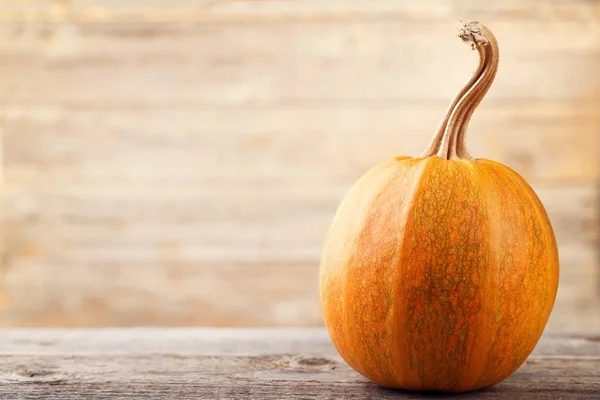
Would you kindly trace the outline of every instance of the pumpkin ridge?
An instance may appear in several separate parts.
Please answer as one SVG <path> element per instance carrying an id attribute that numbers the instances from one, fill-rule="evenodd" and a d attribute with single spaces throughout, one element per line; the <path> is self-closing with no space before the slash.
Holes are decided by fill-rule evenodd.
<path id="1" fill-rule="evenodd" d="M 497 310 L 499 303 L 499 289 L 501 280 L 500 261 L 500 254 L 495 251 L 495 247 L 499 241 L 497 232 L 495 232 L 495 218 L 491 215 L 494 208 L 491 204 L 497 204 L 497 200 L 484 180 L 491 179 L 486 175 L 485 166 L 480 164 L 476 159 L 467 164 L 473 168 L 480 185 L 482 189 L 483 199 L 481 203 L 484 209 L 485 220 L 489 237 L 488 255 L 489 261 L 486 285 L 484 289 L 486 302 L 482 307 L 483 310 L 478 328 L 479 334 L 476 341 L 479 357 L 471 358 L 469 364 L 466 368 L 458 385 L 460 391 L 464 391 L 476 387 L 480 387 L 480 382 L 484 376 L 485 366 L 487 365 L 491 348 L 494 344 L 496 335 L 489 333 L 494 331 L 494 321 L 490 319 L 493 317 L 488 314 L 489 310 Z M 493 300 L 494 306 L 488 306 Z"/>
<path id="2" fill-rule="evenodd" d="M 393 257 L 395 268 L 393 280 L 397 284 L 392 287 L 394 299 L 398 299 L 400 290 L 402 286 L 406 281 L 406 277 L 404 273 L 404 264 L 402 260 L 405 251 L 407 227 L 411 221 L 411 215 L 414 211 L 414 207 L 415 203 L 425 190 L 423 177 L 430 171 L 440 159 L 436 157 L 431 157 L 426 159 L 420 160 L 422 167 L 411 192 L 409 199 L 405 204 L 402 211 L 404 225 L 401 230 L 400 240 Z M 404 387 L 409 386 L 405 383 L 400 382 L 400 380 L 408 381 L 418 379 L 419 385 L 423 385 L 421 379 L 418 373 L 413 373 L 414 363 L 410 358 L 410 349 L 408 337 L 405 335 L 400 335 L 394 332 L 393 337 L 398 338 L 404 337 L 407 340 L 395 340 L 395 347 L 394 351 L 399 359 L 408 358 L 408 365 L 407 369 L 398 371 L 398 366 L 405 364 L 399 362 L 394 362 L 395 376 L 402 379 L 396 379 L 392 386 L 399 387 Z M 401 325 L 403 330 L 407 319 L 407 312 L 406 308 L 398 307 L 397 303 L 392 302 L 392 310 L 395 312 L 399 311 L 402 317 L 396 319 L 394 312 L 392 316 L 391 325 L 396 332 Z"/>
<path id="3" fill-rule="evenodd" d="M 399 159 L 395 158 L 383 162 L 366 172 L 351 189 L 338 209 L 328 236 L 321 263 L 321 281 L 320 290 L 325 319 L 335 346 L 347 362 L 355 369 L 371 379 L 380 381 L 394 375 L 390 363 L 379 363 L 369 349 L 376 344 L 364 342 L 366 338 L 373 338 L 378 335 L 383 335 L 389 340 L 390 332 L 368 330 L 363 332 L 361 327 L 365 325 L 363 318 L 376 318 L 368 313 L 378 316 L 388 322 L 392 309 L 384 312 L 382 308 L 371 311 L 355 307 L 373 307 L 374 301 L 364 301 L 371 291 L 363 292 L 360 288 L 364 279 L 377 283 L 391 300 L 392 294 L 388 289 L 397 277 L 384 281 L 383 276 L 375 276 L 377 272 L 392 271 L 388 265 L 384 268 L 376 259 L 382 255 L 370 252 L 368 236 L 370 230 L 381 240 L 389 240 L 388 236 L 383 237 L 377 230 L 387 227 L 380 212 L 369 212 L 378 209 L 377 204 L 392 204 L 392 200 L 403 205 L 403 208 L 411 208 L 406 200 L 408 193 L 415 189 L 422 168 L 426 163 L 414 158 Z M 350 342 L 358 344 L 350 348 L 339 347 L 339 344 Z M 363 372 L 366 370 L 376 371 L 377 376 Z M 341 241 L 335 239 L 340 235 L 346 238 Z M 339 268 L 339 263 L 347 265 L 347 268 Z M 346 219 L 349 214 L 354 216 L 351 220 Z M 340 255 L 344 255 L 349 258 L 339 259 Z M 361 252 L 361 248 L 365 248 L 367 253 Z M 387 230 L 393 233 L 401 230 Z M 384 201 L 381 196 L 388 196 Z M 399 218 L 399 212 L 394 217 Z M 328 287 L 327 293 L 323 290 Z"/>
<path id="4" fill-rule="evenodd" d="M 325 240 L 326 244 L 323 251 L 320 272 L 321 277 L 320 290 L 320 295 L 323 310 L 326 314 L 329 309 L 332 314 L 335 314 L 339 317 L 330 321 L 325 313 L 325 322 L 332 338 L 333 343 L 342 356 L 353 368 L 358 370 L 359 366 L 350 360 L 351 355 L 347 353 L 347 350 L 338 346 L 338 342 L 347 342 L 351 339 L 349 333 L 353 330 L 348 328 L 348 324 L 345 317 L 347 307 L 345 294 L 348 277 L 351 271 L 350 268 L 346 268 L 345 273 L 337 279 L 340 288 L 339 299 L 332 301 L 326 294 L 324 289 L 328 284 L 326 278 L 331 268 L 327 262 L 327 256 L 328 244 L 335 236 L 335 229 L 345 217 L 348 199 L 352 199 L 355 194 L 368 180 L 371 175 L 380 173 L 381 170 L 388 167 L 387 162 L 382 162 L 365 172 L 356 182 L 347 193 L 344 199 L 336 211 L 332 224 Z M 354 205 L 354 207 L 369 209 L 373 206 L 373 198 L 365 205 Z M 391 175 L 385 177 L 382 181 L 377 183 L 377 190 L 384 185 L 384 181 L 388 181 L 392 179 Z M 369 217 L 365 215 L 365 221 Z M 350 258 L 347 262 L 353 261 Z M 359 221 L 364 224 L 364 221 Z"/>
<path id="5" fill-rule="evenodd" d="M 504 286 L 515 273 L 531 282 L 533 278 L 539 280 L 539 274 L 543 274 L 541 281 L 548 283 L 544 288 L 533 285 L 518 285 L 521 290 L 511 297 L 521 298 L 517 310 L 506 309 L 514 298 L 499 300 L 504 306 L 503 315 L 495 329 L 496 335 L 487 363 L 490 367 L 477 383 L 479 387 L 496 384 L 503 379 L 492 378 L 495 369 L 501 368 L 508 376 L 518 369 L 532 350 L 539 339 L 546 324 L 556 295 L 556 286 L 549 286 L 558 281 L 551 266 L 559 264 L 543 249 L 556 249 L 551 226 L 538 219 L 546 214 L 536 203 L 537 196 L 522 177 L 505 165 L 489 160 L 481 160 L 482 167 L 488 171 L 494 185 L 501 187 L 504 191 L 499 199 L 505 202 L 500 208 L 506 212 L 513 207 L 517 217 L 514 221 L 519 223 L 509 229 L 505 226 L 502 230 L 513 233 L 512 242 L 526 241 L 527 246 L 516 246 L 506 242 L 506 237 L 496 245 L 505 252 L 512 248 L 512 253 L 502 253 L 515 261 L 511 264 L 507 263 L 499 264 L 499 273 L 503 276 Z M 503 218 L 494 220 L 495 225 L 501 226 L 506 223 L 507 215 Z M 535 312 L 530 311 L 538 308 L 534 302 L 542 298 L 542 309 Z M 541 235 L 526 239 L 525 235 L 540 231 Z M 504 294 L 512 292 L 506 287 L 499 293 Z M 503 362 L 500 354 L 506 355 Z M 520 332 L 520 336 L 515 336 L 515 332 Z M 508 343 L 513 343 L 513 347 L 508 347 Z M 509 205 L 512 200 L 513 206 Z"/>
<path id="6" fill-rule="evenodd" d="M 348 341 L 349 338 L 356 343 L 362 343 L 362 346 L 369 348 L 363 341 L 364 333 L 355 329 L 355 323 L 347 318 L 347 316 L 357 312 L 354 302 L 351 303 L 347 301 L 347 296 L 342 296 L 341 299 L 342 331 L 345 337 L 344 341 Z M 377 194 L 369 202 L 367 209 L 373 209 L 373 205 L 381 198 L 381 192 L 388 184 L 394 180 L 396 174 L 390 172 L 385 181 L 380 183 Z M 353 366 L 357 371 L 366 376 L 363 371 L 371 369 L 363 364 L 372 357 L 372 351 L 368 357 L 365 353 L 360 357 L 353 357 L 352 362 Z M 356 271 L 351 268 L 346 268 L 342 281 L 345 285 L 351 280 Z M 358 236 L 355 241 L 361 236 L 365 228 L 370 226 L 373 215 L 371 214 L 366 216 L 363 226 L 363 230 L 359 231 Z M 354 254 L 348 260 L 349 265 L 356 265 L 355 257 L 358 255 Z M 388 366 L 380 365 L 376 373 L 380 374 L 383 369 L 387 369 Z M 378 377 L 373 376 L 371 379 L 378 380 Z M 356 333 L 355 337 L 351 334 Z M 381 164 L 387 164 L 385 162 Z"/>
<path id="7" fill-rule="evenodd" d="M 371 202 L 370 209 L 379 202 L 389 205 L 389 202 L 381 199 L 387 195 L 397 196 L 392 191 L 395 184 L 402 188 L 400 182 L 406 181 L 406 168 L 418 168 L 411 172 L 412 183 L 402 195 L 404 199 L 401 209 L 395 214 L 402 224 L 406 225 L 407 218 L 419 190 L 423 175 L 430 163 L 426 160 L 421 160 L 412 158 L 402 159 L 394 158 L 395 162 L 399 163 L 395 172 Z M 393 253 L 390 258 L 390 262 L 387 268 L 389 275 L 387 287 L 390 295 L 390 306 L 386 318 L 385 324 L 388 337 L 394 342 L 394 338 L 398 336 L 395 327 L 400 325 L 397 314 L 398 310 L 392 299 L 397 297 L 397 283 L 401 280 L 402 266 L 397 262 L 402 253 L 402 248 L 404 241 L 404 234 L 396 237 Z M 381 382 L 388 386 L 401 386 L 396 378 L 402 378 L 407 375 L 407 371 L 398 371 L 398 366 L 403 364 L 393 359 L 397 358 L 401 359 L 403 352 L 390 345 L 388 349 L 390 358 L 384 367 L 381 363 L 377 366 L 380 374 L 384 368 L 388 372 L 387 377 L 377 378 L 371 375 L 370 379 Z M 367 219 L 358 238 L 368 235 L 368 230 L 377 224 L 379 215 L 372 214 Z M 345 315 L 356 313 L 356 309 L 350 308 L 343 311 Z M 399 233 L 404 232 L 404 228 L 398 226 L 395 230 Z M 351 270 L 347 269 L 345 279 L 346 283 Z M 356 369 L 366 376 L 362 371 L 366 370 L 362 366 Z M 346 329 L 353 328 L 346 319 Z M 357 254 L 356 256 L 360 258 L 365 255 Z"/>
<path id="8" fill-rule="evenodd" d="M 505 175 L 509 177 L 515 186 L 520 186 L 523 192 L 528 198 L 530 203 L 537 212 L 536 216 L 541 218 L 543 222 L 540 226 L 549 228 L 542 231 L 545 238 L 545 242 L 553 245 L 540 248 L 540 251 L 544 253 L 549 249 L 556 249 L 555 253 L 552 258 L 553 264 L 557 266 L 553 272 L 556 276 L 555 282 L 559 283 L 559 257 L 556 239 L 552 226 L 544 206 L 535 192 L 524 178 L 518 173 L 506 165 L 492 161 L 487 161 L 488 164 L 492 164 L 499 168 L 501 168 L 506 172 Z M 547 293 L 553 294 L 551 299 L 547 299 L 546 303 L 547 315 L 549 315 L 554 305 L 557 292 L 557 287 L 548 289 Z M 548 318 L 543 321 L 540 320 L 537 328 L 540 336 L 547 322 Z M 546 280 L 547 284 L 553 280 Z"/>
<path id="9" fill-rule="evenodd" d="M 436 157 L 431 157 L 432 161 L 420 186 L 429 188 L 430 194 L 420 193 L 407 221 L 406 231 L 416 235 L 405 242 L 402 263 L 404 279 L 400 280 L 402 296 L 398 296 L 396 301 L 410 307 L 404 330 L 405 341 L 412 344 L 406 362 L 416 370 L 419 379 L 402 386 L 412 390 L 443 390 L 458 391 L 460 379 L 472 356 L 469 344 L 477 340 L 477 324 L 483 288 L 483 267 L 479 264 L 486 263 L 488 250 L 478 239 L 480 232 L 485 231 L 485 211 L 476 205 L 483 196 L 470 161 L 449 161 Z M 460 206 L 464 193 L 469 203 L 464 209 Z M 450 231 L 441 226 L 455 226 Z"/>

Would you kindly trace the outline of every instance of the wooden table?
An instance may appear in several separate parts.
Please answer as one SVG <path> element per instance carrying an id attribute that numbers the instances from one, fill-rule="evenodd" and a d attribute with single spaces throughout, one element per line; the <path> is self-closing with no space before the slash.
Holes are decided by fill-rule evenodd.
<path id="1" fill-rule="evenodd" d="M 427 398 L 494 399 L 600 399 L 600 336 L 546 334 L 529 359 L 511 378 L 494 387 L 460 396 L 426 395 L 384 389 L 367 381 L 346 365 L 333 348 L 325 331 L 321 329 L 238 330 L 234 329 L 110 329 L 102 330 L 0 330 L 0 399 L 114 399 L 121 398 L 166 399 L 423 399 Z"/>

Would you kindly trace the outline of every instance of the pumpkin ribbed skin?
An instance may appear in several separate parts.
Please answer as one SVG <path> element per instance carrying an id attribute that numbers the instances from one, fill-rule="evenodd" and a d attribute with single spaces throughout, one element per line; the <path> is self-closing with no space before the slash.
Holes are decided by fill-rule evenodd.
<path id="1" fill-rule="evenodd" d="M 383 386 L 413 390 L 460 391 L 473 390 L 500 382 L 514 372 L 525 360 L 539 340 L 553 307 L 558 285 L 558 254 L 555 238 L 545 210 L 536 195 L 523 178 L 506 166 L 489 160 L 446 160 L 436 156 L 422 158 L 399 157 L 383 162 L 363 175 L 346 196 L 336 214 L 324 247 L 320 275 L 320 293 L 324 318 L 334 345 L 349 365 L 366 377 Z"/>

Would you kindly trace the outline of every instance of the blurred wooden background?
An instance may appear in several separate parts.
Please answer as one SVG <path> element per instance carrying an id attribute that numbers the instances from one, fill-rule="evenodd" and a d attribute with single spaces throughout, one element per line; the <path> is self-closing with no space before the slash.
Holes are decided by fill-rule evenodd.
<path id="1" fill-rule="evenodd" d="M 508 164 L 527 178 L 541 196 L 553 221 L 560 246 L 562 274 L 557 304 L 550 325 L 554 329 L 600 329 L 598 258 L 596 252 L 598 159 L 600 126 L 600 1 L 518 0 L 495 1 L 314 0 L 230 1 L 199 0 L 149 1 L 5 1 L 0 1 L 0 120 L 3 137 L 5 179 L 2 196 L 1 326 L 215 325 L 244 326 L 321 325 L 317 284 L 321 244 L 338 203 L 353 182 L 369 167 L 391 156 L 418 154 L 427 144 L 449 101 L 475 68 L 477 56 L 454 35 L 457 18 L 482 20 L 496 32 L 501 46 L 501 65 L 495 85 L 475 116 L 470 127 L 471 153 Z"/>

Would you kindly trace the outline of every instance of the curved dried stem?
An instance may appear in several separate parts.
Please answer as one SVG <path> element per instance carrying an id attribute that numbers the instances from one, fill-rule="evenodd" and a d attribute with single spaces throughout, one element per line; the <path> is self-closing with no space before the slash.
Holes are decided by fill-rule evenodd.
<path id="1" fill-rule="evenodd" d="M 420 157 L 425 157 L 436 155 L 444 159 L 471 159 L 466 144 L 466 131 L 472 115 L 476 108 L 483 99 L 492 84 L 497 72 L 499 61 L 499 50 L 496 38 L 488 28 L 475 21 L 460 24 L 458 35 L 464 42 L 471 45 L 472 49 L 476 49 L 480 55 L 478 68 L 472 77 L 459 92 L 452 102 L 440 124 L 429 147 Z"/>

